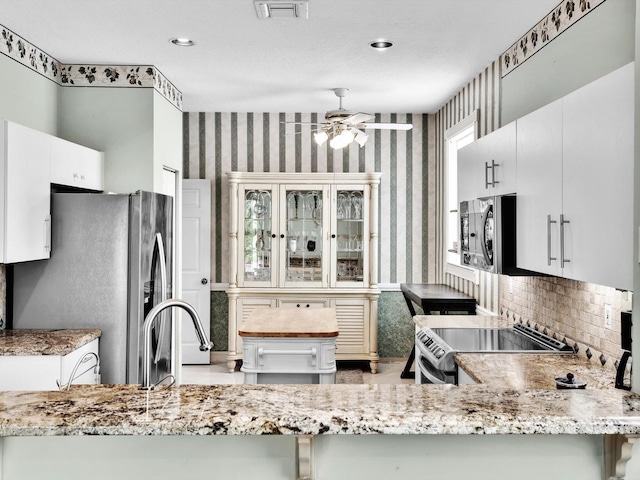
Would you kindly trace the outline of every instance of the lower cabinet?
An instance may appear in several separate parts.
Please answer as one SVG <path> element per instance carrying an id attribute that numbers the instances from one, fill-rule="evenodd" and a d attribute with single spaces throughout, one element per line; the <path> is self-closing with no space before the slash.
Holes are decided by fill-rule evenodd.
<path id="1" fill-rule="evenodd" d="M 98 338 L 90 342 L 66 355 L 38 355 L 26 356 L 12 355 L 0 356 L 0 391 L 22 391 L 59 390 L 59 385 L 66 385 L 74 374 L 72 384 L 95 384 L 100 383 L 99 377 L 95 374 L 95 370 L 91 367 L 97 363 L 93 355 L 84 362 L 82 360 L 89 352 L 98 355 Z"/>
<path id="2" fill-rule="evenodd" d="M 368 361 L 372 374 L 377 372 L 379 358 L 377 346 L 377 305 L 379 293 L 375 290 L 368 294 L 360 292 L 330 292 L 326 290 L 319 292 L 295 292 L 290 295 L 263 291 L 246 292 L 246 288 L 241 291 L 227 291 L 229 299 L 229 323 L 227 365 L 230 372 L 234 371 L 237 360 L 243 359 L 243 346 L 242 339 L 238 334 L 238 330 L 243 321 L 258 307 L 286 308 L 321 308 L 328 307 L 335 308 L 339 332 L 336 342 L 335 360 Z"/>

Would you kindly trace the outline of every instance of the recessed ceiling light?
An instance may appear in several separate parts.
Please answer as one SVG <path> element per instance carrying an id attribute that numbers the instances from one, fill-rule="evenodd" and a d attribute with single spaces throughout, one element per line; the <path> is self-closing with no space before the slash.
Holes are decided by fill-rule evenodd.
<path id="1" fill-rule="evenodd" d="M 170 39 L 170 42 L 178 46 L 194 46 L 195 42 L 187 38 L 177 37 L 179 38 L 174 38 Z"/>
<path id="2" fill-rule="evenodd" d="M 394 44 L 390 41 L 386 40 L 378 40 L 370 43 L 369 45 L 374 48 L 379 49 L 385 49 L 389 48 Z"/>

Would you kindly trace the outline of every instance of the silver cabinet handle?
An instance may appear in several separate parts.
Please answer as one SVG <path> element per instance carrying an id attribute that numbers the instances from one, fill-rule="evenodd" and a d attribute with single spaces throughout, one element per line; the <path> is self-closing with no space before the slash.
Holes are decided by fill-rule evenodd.
<path id="1" fill-rule="evenodd" d="M 488 188 L 491 184 L 489 183 L 488 176 L 488 171 L 490 167 L 489 168 L 488 162 L 485 162 L 485 188 Z"/>
<path id="2" fill-rule="evenodd" d="M 487 188 L 491 186 L 495 188 L 496 184 L 497 184 L 501 182 L 495 180 L 495 168 L 500 165 L 495 162 L 492 158 L 491 162 L 491 166 L 489 166 L 488 162 L 485 162 L 485 188 Z M 488 171 L 491 170 L 491 178 L 492 178 L 491 182 L 489 182 L 488 175 Z"/>
<path id="3" fill-rule="evenodd" d="M 570 221 L 566 220 L 562 213 L 560 216 L 560 258 L 561 268 L 564 268 L 564 264 L 570 262 L 570 260 L 566 258 L 564 253 L 565 247 L 564 225 L 570 223 Z"/>
<path id="4" fill-rule="evenodd" d="M 496 161 L 492 159 L 492 163 L 491 167 L 492 173 L 492 185 L 495 189 L 496 184 L 500 183 L 500 182 L 495 180 L 495 171 L 497 166 L 499 166 L 500 165 L 494 162 Z"/>
<path id="5" fill-rule="evenodd" d="M 316 347 L 312 347 L 308 350 L 298 349 L 296 350 L 266 349 L 263 347 L 258 347 L 258 363 L 260 366 L 264 366 L 264 357 L 268 355 L 292 355 L 311 356 L 311 365 L 316 367 L 318 353 Z"/>
<path id="6" fill-rule="evenodd" d="M 557 258 L 551 256 L 551 224 L 554 224 L 558 222 L 556 221 L 551 219 L 551 215 L 547 215 L 547 263 L 550 267 L 552 259 L 553 261 L 557 260 Z"/>
<path id="7" fill-rule="evenodd" d="M 45 251 L 50 252 L 51 252 L 52 248 L 51 247 L 51 216 L 50 214 L 45 218 L 44 223 L 44 245 Z"/>

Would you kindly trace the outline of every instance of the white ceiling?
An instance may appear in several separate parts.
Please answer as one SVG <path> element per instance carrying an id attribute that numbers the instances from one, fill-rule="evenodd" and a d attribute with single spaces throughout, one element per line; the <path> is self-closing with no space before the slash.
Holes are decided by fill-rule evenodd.
<path id="1" fill-rule="evenodd" d="M 344 103 L 346 109 L 377 113 L 406 112 L 433 113 L 553 9 L 560 0 L 308 0 L 308 20 L 259 20 L 252 0 L 0 0 L 0 23 L 61 62 L 67 64 L 154 65 L 182 92 L 184 111 L 253 112 L 318 112 L 336 109 L 339 102 L 331 90 L 336 87 L 350 88 Z M 198 44 L 189 48 L 173 46 L 168 39 L 179 36 L 192 38 Z M 369 42 L 382 38 L 394 41 L 394 47 L 378 52 L 369 46 Z"/>

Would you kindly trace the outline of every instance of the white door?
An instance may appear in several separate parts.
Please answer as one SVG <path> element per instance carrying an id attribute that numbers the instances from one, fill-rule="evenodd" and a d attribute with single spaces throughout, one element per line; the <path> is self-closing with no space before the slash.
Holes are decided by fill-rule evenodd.
<path id="1" fill-rule="evenodd" d="M 184 179 L 182 187 L 182 298 L 196 309 L 206 332 L 210 332 L 210 246 L 211 224 L 211 180 Z M 200 345 L 190 318 L 184 314 L 182 325 L 182 364 L 210 364 L 210 355 L 208 351 L 202 352 L 198 349 Z"/>

